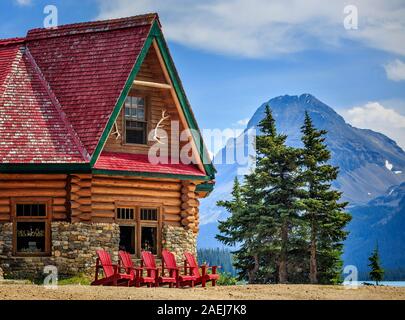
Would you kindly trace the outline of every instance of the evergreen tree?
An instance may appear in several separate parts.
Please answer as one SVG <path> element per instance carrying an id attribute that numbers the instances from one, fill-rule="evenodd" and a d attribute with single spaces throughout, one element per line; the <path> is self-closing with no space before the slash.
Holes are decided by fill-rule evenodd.
<path id="1" fill-rule="evenodd" d="M 301 181 L 301 177 L 299 173 L 299 149 L 286 146 L 287 135 L 277 134 L 276 125 L 270 107 L 267 105 L 264 119 L 260 122 L 259 127 L 262 134 L 256 138 L 256 147 L 257 155 L 255 172 L 249 177 L 247 177 L 247 184 L 251 181 L 255 181 L 255 187 L 261 191 L 262 204 L 262 213 L 257 221 L 257 227 L 260 238 L 264 240 L 266 248 L 269 252 L 276 253 L 278 269 L 278 283 L 286 283 L 288 280 L 288 257 L 293 249 L 290 234 L 293 229 L 299 222 L 299 201 Z"/>
<path id="2" fill-rule="evenodd" d="M 342 264 L 341 257 L 343 247 L 342 242 L 346 239 L 347 235 L 344 228 L 351 219 L 350 215 L 344 211 L 347 203 L 339 202 L 342 194 L 331 187 L 331 183 L 337 178 L 339 169 L 327 163 L 331 158 L 330 151 L 326 148 L 325 137 L 328 131 L 322 130 L 316 130 L 308 113 L 306 111 L 304 124 L 302 128 L 302 141 L 304 145 L 302 152 L 302 157 L 303 177 L 305 182 L 305 186 L 301 203 L 303 204 L 303 218 L 309 230 L 309 250 L 310 254 L 309 263 L 309 282 L 314 284 L 319 282 L 326 283 L 336 282 L 341 273 L 341 268 Z"/>
<path id="3" fill-rule="evenodd" d="M 385 271 L 384 270 L 381 265 L 380 260 L 378 244 L 377 244 L 372 254 L 369 258 L 370 264 L 368 265 L 371 269 L 371 271 L 369 274 L 372 281 L 375 281 L 377 286 L 378 286 L 381 281 L 383 280 Z"/>
<path id="4" fill-rule="evenodd" d="M 259 255 L 261 250 L 260 241 L 256 227 L 258 217 L 260 213 L 257 209 L 256 203 L 260 201 L 254 189 L 247 186 L 241 186 L 237 178 L 235 178 L 232 194 L 232 199 L 228 201 L 219 201 L 217 205 L 225 208 L 231 215 L 226 221 L 220 221 L 218 227 L 220 234 L 216 236 L 217 239 L 227 245 L 231 246 L 240 245 L 239 250 L 233 252 L 235 260 L 235 267 L 240 270 L 239 275 L 240 279 L 248 279 L 249 283 L 257 283 L 256 274 L 259 269 Z"/>

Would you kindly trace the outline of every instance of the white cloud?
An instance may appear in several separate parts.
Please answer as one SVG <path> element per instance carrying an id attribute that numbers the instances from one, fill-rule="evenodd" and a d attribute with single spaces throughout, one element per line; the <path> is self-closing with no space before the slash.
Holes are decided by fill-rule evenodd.
<path id="1" fill-rule="evenodd" d="M 26 6 L 31 4 L 32 0 L 16 0 L 17 4 L 21 5 L 22 6 Z"/>
<path id="2" fill-rule="evenodd" d="M 387 108 L 377 102 L 370 102 L 365 105 L 351 108 L 342 112 L 345 120 L 354 126 L 360 128 L 371 129 L 384 134 L 394 140 L 405 150 L 405 116 L 396 111 L 397 110 Z"/>
<path id="3" fill-rule="evenodd" d="M 236 125 L 244 127 L 247 126 L 248 122 L 249 124 L 250 118 L 244 118 L 246 119 L 242 119 L 236 122 Z"/>
<path id="4" fill-rule="evenodd" d="M 398 81 L 405 80 L 405 63 L 398 59 L 395 60 L 390 62 L 385 65 L 384 66 L 387 76 L 387 78 L 394 81 Z"/>
<path id="5" fill-rule="evenodd" d="M 230 55 L 258 58 L 297 52 L 315 47 L 338 46 L 344 40 L 348 39 L 363 43 L 368 46 L 405 56 L 405 3 L 400 0 L 385 1 L 375 0 L 352 0 L 350 4 L 356 5 L 359 13 L 359 30 L 346 30 L 343 25 L 345 15 L 342 11 L 348 3 L 344 0 L 330 1 L 326 3 L 322 0 L 309 0 L 305 1 L 295 0 L 209 0 L 203 1 L 169 0 L 164 1 L 156 0 L 98 0 L 100 13 L 98 19 L 127 16 L 149 12 L 159 12 L 167 38 L 187 46 Z"/>

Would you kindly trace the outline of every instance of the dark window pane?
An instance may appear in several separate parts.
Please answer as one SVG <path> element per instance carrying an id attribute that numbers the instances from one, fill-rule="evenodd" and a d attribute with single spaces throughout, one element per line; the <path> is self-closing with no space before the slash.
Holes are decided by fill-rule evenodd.
<path id="1" fill-rule="evenodd" d="M 117 219 L 124 220 L 133 220 L 134 218 L 134 209 L 130 208 L 117 208 Z"/>
<path id="2" fill-rule="evenodd" d="M 16 207 L 16 213 L 17 217 L 46 217 L 46 205 L 44 204 L 17 204 Z"/>
<path id="3" fill-rule="evenodd" d="M 135 227 L 133 226 L 120 226 L 120 238 L 119 249 L 130 253 L 131 254 L 135 254 L 135 246 L 136 248 L 135 241 Z"/>
<path id="4" fill-rule="evenodd" d="M 141 249 L 145 251 L 149 251 L 154 254 L 156 255 L 157 253 L 157 227 L 142 227 L 141 230 Z"/>
<path id="5" fill-rule="evenodd" d="M 135 144 L 145 144 L 147 143 L 146 139 L 147 135 L 146 133 L 147 129 L 147 125 L 143 122 L 131 121 L 126 120 L 126 143 Z"/>
<path id="6" fill-rule="evenodd" d="M 141 220 L 148 221 L 157 221 L 158 219 L 158 210 L 156 209 L 141 209 Z"/>
<path id="7" fill-rule="evenodd" d="M 17 241 L 17 253 L 45 253 L 45 229 L 46 225 L 45 222 L 17 222 L 17 233 L 16 237 Z"/>

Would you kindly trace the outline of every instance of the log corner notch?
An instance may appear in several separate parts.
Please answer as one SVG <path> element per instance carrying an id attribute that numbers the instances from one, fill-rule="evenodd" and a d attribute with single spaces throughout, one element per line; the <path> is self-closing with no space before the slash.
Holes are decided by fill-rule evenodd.
<path id="1" fill-rule="evenodd" d="M 186 230 L 192 230 L 196 235 L 199 230 L 199 201 L 195 192 L 197 187 L 196 183 L 191 181 L 187 181 L 182 183 L 181 197 L 182 203 L 181 210 L 182 208 L 181 215 L 182 219 L 181 222 L 183 226 L 184 226 Z"/>
<path id="2" fill-rule="evenodd" d="M 92 174 L 75 174 L 70 176 L 70 196 L 71 218 L 71 223 L 84 222 L 91 222 L 92 216 L 92 198 L 91 194 L 92 180 Z"/>

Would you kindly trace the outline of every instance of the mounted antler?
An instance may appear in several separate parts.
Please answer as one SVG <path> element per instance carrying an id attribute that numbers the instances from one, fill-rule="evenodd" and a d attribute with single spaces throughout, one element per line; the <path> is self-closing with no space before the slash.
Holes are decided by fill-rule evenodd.
<path id="1" fill-rule="evenodd" d="M 114 124 L 114 127 L 115 131 L 111 133 L 113 134 L 111 135 L 116 135 L 116 140 L 117 140 L 121 137 L 121 133 L 119 131 L 118 126 L 116 121 Z"/>
<path id="2" fill-rule="evenodd" d="M 158 130 L 164 127 L 164 125 L 162 123 L 166 120 L 170 118 L 170 116 L 168 115 L 166 115 L 166 110 L 162 110 L 162 116 L 160 120 L 154 130 L 153 140 L 158 142 L 160 144 L 164 144 L 161 140 L 160 136 L 159 138 L 158 135 Z"/>

